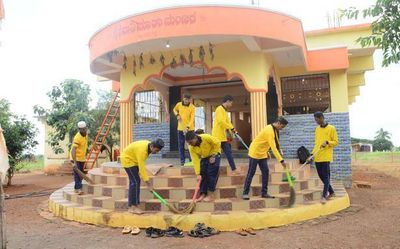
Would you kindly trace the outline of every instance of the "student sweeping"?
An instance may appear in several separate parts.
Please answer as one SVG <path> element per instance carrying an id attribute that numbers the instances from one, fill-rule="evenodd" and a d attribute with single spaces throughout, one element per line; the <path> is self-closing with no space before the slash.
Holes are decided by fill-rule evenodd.
<path id="1" fill-rule="evenodd" d="M 149 190 L 153 188 L 146 171 L 145 166 L 145 162 L 150 154 L 156 154 L 164 147 L 164 143 L 162 139 L 158 139 L 152 142 L 146 140 L 142 140 L 134 142 L 130 144 L 123 150 L 120 158 L 122 167 L 124 167 L 129 179 L 128 202 L 128 211 L 132 213 L 139 214 L 143 213 L 139 207 L 140 199 L 140 177 L 144 180 Z"/>
<path id="2" fill-rule="evenodd" d="M 87 131 L 86 123 L 84 121 L 80 121 L 77 125 L 79 130 L 76 134 L 73 139 L 72 146 L 70 153 L 70 159 L 75 166 L 81 171 L 83 172 L 84 170 L 84 166 L 86 159 L 86 155 L 88 142 Z M 74 183 L 74 191 L 79 195 L 83 194 L 82 187 L 82 179 L 76 171 L 74 170 L 73 172 L 75 185 Z"/>
<path id="3" fill-rule="evenodd" d="M 189 131 L 193 131 L 195 126 L 195 108 L 191 101 L 191 94 L 184 94 L 183 100 L 175 105 L 173 111 L 178 121 L 178 127 L 177 125 L 178 135 L 178 147 L 180 158 L 181 166 L 185 165 L 185 133 Z M 189 160 L 190 162 L 190 157 Z"/>
<path id="4" fill-rule="evenodd" d="M 221 142 L 219 139 L 212 136 L 208 134 L 197 134 L 192 131 L 186 132 L 186 140 L 189 145 L 189 151 L 192 158 L 195 174 L 201 177 L 200 192 L 200 196 L 197 201 L 213 201 L 215 197 L 214 198 L 214 194 L 218 180 L 221 156 L 220 157 L 221 147 Z"/>
<path id="5" fill-rule="evenodd" d="M 275 198 L 268 194 L 268 190 L 269 170 L 267 162 L 269 149 L 271 149 L 275 157 L 282 165 L 285 169 L 286 165 L 280 152 L 279 141 L 279 131 L 285 128 L 288 123 L 288 121 L 282 117 L 279 117 L 273 124 L 269 125 L 262 129 L 252 142 L 249 149 L 249 167 L 244 186 L 243 194 L 242 198 L 245 200 L 249 200 L 249 193 L 252 180 L 255 173 L 257 165 L 259 165 L 262 175 L 262 181 L 261 198 Z"/>
<path id="6" fill-rule="evenodd" d="M 326 122 L 324 116 L 322 112 L 315 112 L 314 117 L 315 121 L 318 125 L 315 130 L 315 144 L 311 155 L 315 155 L 314 159 L 316 167 L 319 177 L 323 183 L 324 186 L 321 198 L 321 203 L 324 204 L 326 203 L 328 199 L 335 196 L 334 191 L 330 183 L 330 164 L 333 160 L 333 148 L 338 145 L 338 138 L 336 130 L 334 126 Z"/>
<path id="7" fill-rule="evenodd" d="M 233 136 L 236 132 L 228 116 L 227 109 L 232 107 L 233 103 L 233 97 L 227 94 L 223 99 L 221 105 L 216 108 L 215 113 L 215 117 L 213 121 L 212 136 L 218 138 L 221 142 L 221 148 L 225 155 L 228 161 L 233 174 L 238 174 L 234 160 L 232 154 L 231 145 L 227 141 L 227 132 L 230 132 Z"/>

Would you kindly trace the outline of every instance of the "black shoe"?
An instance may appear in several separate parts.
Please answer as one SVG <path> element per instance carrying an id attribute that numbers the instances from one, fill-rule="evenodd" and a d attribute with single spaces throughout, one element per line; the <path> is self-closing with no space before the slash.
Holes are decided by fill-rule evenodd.
<path id="1" fill-rule="evenodd" d="M 265 198 L 270 199 L 268 198 L 274 199 L 275 197 L 268 194 L 265 194 L 260 197 Z"/>
<path id="2" fill-rule="evenodd" d="M 155 228 L 154 227 L 151 233 L 151 237 L 150 235 L 151 238 L 156 238 L 163 237 L 165 233 L 164 232 L 163 230 Z"/>
<path id="3" fill-rule="evenodd" d="M 168 237 L 176 237 L 180 238 L 185 236 L 184 235 L 182 231 L 182 230 L 179 229 L 175 227 L 170 227 L 165 231 L 165 235 Z"/>
<path id="4" fill-rule="evenodd" d="M 151 235 L 153 231 L 154 228 L 152 227 L 149 227 L 148 229 L 147 227 L 145 231 L 146 237 L 151 237 Z"/>

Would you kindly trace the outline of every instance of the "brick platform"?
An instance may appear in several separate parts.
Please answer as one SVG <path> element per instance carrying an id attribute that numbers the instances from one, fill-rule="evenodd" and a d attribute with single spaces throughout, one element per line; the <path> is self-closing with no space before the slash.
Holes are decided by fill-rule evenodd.
<path id="1" fill-rule="evenodd" d="M 279 210 L 292 210 L 293 208 L 287 209 L 289 197 L 289 186 L 287 182 L 282 182 L 285 173 L 279 163 L 270 160 L 269 165 L 270 171 L 269 194 L 274 195 L 276 199 L 261 199 L 261 176 L 258 169 L 253 180 L 250 196 L 250 200 L 241 200 L 245 175 L 231 175 L 230 167 L 221 166 L 220 174 L 216 192 L 216 200 L 212 202 L 203 202 L 197 203 L 194 213 L 188 216 L 199 217 L 208 217 L 208 219 L 214 215 L 220 219 L 222 215 L 243 214 L 250 215 Z M 50 198 L 50 210 L 63 217 L 80 221 L 87 217 L 71 218 L 71 214 L 65 213 L 68 208 L 75 211 L 69 212 L 94 212 L 89 215 L 101 215 L 105 213 L 120 214 L 135 216 L 126 212 L 127 206 L 128 180 L 125 170 L 115 165 L 92 169 L 88 174 L 96 183 L 92 185 L 84 183 L 83 187 L 84 195 L 75 194 L 71 184 L 53 194 Z M 157 176 L 151 176 L 150 180 L 158 193 L 169 202 L 180 208 L 188 207 L 196 184 L 196 178 L 192 167 L 169 167 L 161 170 Z M 306 207 L 312 205 L 318 205 L 321 193 L 320 182 L 314 171 L 309 165 L 299 170 L 299 163 L 295 160 L 290 160 L 289 166 L 295 177 L 296 200 L 295 207 Z M 157 217 L 161 215 L 174 215 L 153 196 L 143 185 L 141 191 L 141 208 L 149 215 Z M 339 196 L 348 198 L 341 184 L 335 184 L 336 192 Z M 237 164 L 244 173 L 247 167 L 243 164 Z"/>

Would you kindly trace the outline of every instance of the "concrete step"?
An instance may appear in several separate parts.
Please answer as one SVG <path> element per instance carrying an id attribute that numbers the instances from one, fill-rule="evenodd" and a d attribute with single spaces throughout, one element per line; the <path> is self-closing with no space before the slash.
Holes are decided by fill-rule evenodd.
<path id="1" fill-rule="evenodd" d="M 253 197 L 249 200 L 244 200 L 237 198 L 221 198 L 211 202 L 200 202 L 196 204 L 195 212 L 207 212 L 230 211 L 253 211 L 266 208 L 278 208 L 287 206 L 289 199 L 289 194 L 279 194 L 273 199 L 266 199 L 258 197 Z M 95 196 L 91 194 L 78 195 L 72 191 L 63 191 L 63 197 L 67 200 L 84 206 L 121 211 L 125 211 L 128 207 L 127 198 L 119 199 L 107 196 Z M 320 198 L 320 190 L 308 190 L 306 191 L 300 191 L 296 192 L 296 204 L 301 204 L 312 201 L 315 201 Z M 168 207 L 164 206 L 156 199 L 148 199 L 140 203 L 141 208 L 146 211 L 152 212 L 169 211 Z M 174 199 L 166 199 L 166 201 L 180 209 L 185 208 L 191 203 L 191 199 L 178 200 Z"/>
<path id="2" fill-rule="evenodd" d="M 128 187 L 115 185 L 113 186 L 101 184 L 92 185 L 84 184 L 83 189 L 84 193 L 91 194 L 95 196 L 105 196 L 112 197 L 116 199 L 120 199 L 127 198 L 128 194 Z M 156 191 L 165 198 L 178 199 L 191 199 L 195 190 L 195 185 L 188 187 L 162 187 L 156 188 Z M 241 198 L 243 191 L 243 184 L 239 186 L 217 186 L 215 193 L 216 198 Z M 268 187 L 268 193 L 272 195 L 284 193 L 289 193 L 289 184 L 286 182 L 278 182 L 276 183 L 270 183 Z M 316 188 L 318 185 L 318 181 L 312 179 L 312 180 L 295 181 L 295 191 L 306 190 L 310 188 Z M 143 186 L 141 188 L 141 194 L 140 198 L 142 201 L 155 198 L 147 189 L 147 187 Z M 261 184 L 252 184 L 249 195 L 252 196 L 261 196 Z"/>
<path id="3" fill-rule="evenodd" d="M 170 175 L 174 176 L 185 175 L 194 175 L 194 170 L 192 166 L 173 166 L 171 167 L 166 167 L 161 169 L 158 175 Z M 111 163 L 109 162 L 101 166 L 100 168 L 102 172 L 108 174 L 115 174 L 126 175 L 125 169 L 120 166 L 120 164 L 113 162 Z M 271 172 L 280 171 L 284 171 L 280 163 L 273 159 L 268 161 L 269 171 Z M 292 171 L 299 168 L 301 166 L 298 160 L 291 159 L 287 161 L 290 170 Z M 231 171 L 230 167 L 227 165 L 220 165 L 220 175 L 229 175 Z M 238 169 L 242 170 L 243 172 L 247 173 L 248 167 L 248 162 L 244 163 L 236 163 Z M 256 174 L 262 174 L 257 166 Z M 92 171 L 99 172 L 99 167 L 91 170 Z M 310 167 L 307 165 L 305 168 Z M 163 164 L 163 161 L 159 162 Z"/>
<path id="4" fill-rule="evenodd" d="M 197 179 L 195 175 L 180 175 L 178 176 L 159 175 L 155 176 L 150 176 L 150 180 L 155 188 L 170 187 L 186 187 L 188 188 L 196 185 Z M 129 181 L 127 176 L 125 175 L 110 174 L 102 173 L 98 168 L 97 171 L 91 170 L 89 173 L 89 177 L 93 180 L 95 184 L 103 184 L 111 186 L 127 186 Z M 243 185 L 246 177 L 244 173 L 240 175 L 220 175 L 218 181 L 218 186 L 238 186 Z M 272 172 L 269 176 L 269 183 L 277 183 L 282 182 L 283 178 L 286 176 L 284 172 Z M 310 174 L 308 170 L 303 171 L 292 172 L 298 182 L 304 181 L 308 179 Z M 262 175 L 256 174 L 253 178 L 252 184 L 261 184 L 262 180 Z M 142 180 L 142 185 L 145 185 Z"/>

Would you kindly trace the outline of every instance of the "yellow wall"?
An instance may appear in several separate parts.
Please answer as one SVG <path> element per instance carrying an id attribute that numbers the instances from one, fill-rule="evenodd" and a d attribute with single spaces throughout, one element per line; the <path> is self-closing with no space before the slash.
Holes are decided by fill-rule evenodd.
<path id="1" fill-rule="evenodd" d="M 348 112 L 348 96 L 347 79 L 347 75 L 345 71 L 338 71 L 330 72 L 329 74 L 330 84 L 331 106 L 331 111 L 334 112 Z"/>
<path id="2" fill-rule="evenodd" d="M 349 49 L 361 48 L 361 44 L 355 42 L 359 37 L 371 35 L 371 28 L 365 27 L 358 30 L 354 29 L 336 32 L 324 33 L 314 34 L 310 33 L 306 33 L 306 43 L 308 49 L 313 49 L 326 47 L 345 46 Z"/>
<path id="3" fill-rule="evenodd" d="M 225 44 L 216 44 L 214 50 L 215 57 L 213 61 L 211 61 L 208 50 L 208 46 L 205 47 L 206 53 L 205 62 L 208 67 L 222 67 L 226 69 L 229 74 L 240 74 L 246 82 L 248 87 L 254 90 L 266 90 L 268 75 L 268 70 L 272 64 L 271 59 L 261 52 L 252 52 L 247 49 L 243 43 L 225 43 Z M 162 68 L 161 64 L 158 61 L 161 53 L 154 53 L 153 55 L 157 61 L 157 63 L 153 65 L 149 64 L 149 54 L 144 55 L 144 59 L 145 65 L 143 69 L 139 69 L 138 57 L 136 57 L 137 64 L 136 71 L 136 76 L 133 75 L 133 61 L 132 57 L 128 58 L 128 66 L 127 70 L 122 70 L 120 82 L 121 84 L 121 99 L 127 99 L 134 85 L 145 83 L 144 82 L 149 75 L 157 75 L 161 72 Z M 179 51 L 165 52 L 164 55 L 166 65 L 171 62 L 174 56 L 179 63 L 179 59 L 180 49 Z M 184 49 L 185 56 L 188 57 L 188 49 Z M 194 58 L 198 58 L 198 54 L 194 54 Z M 197 47 L 193 52 L 198 53 Z"/>

